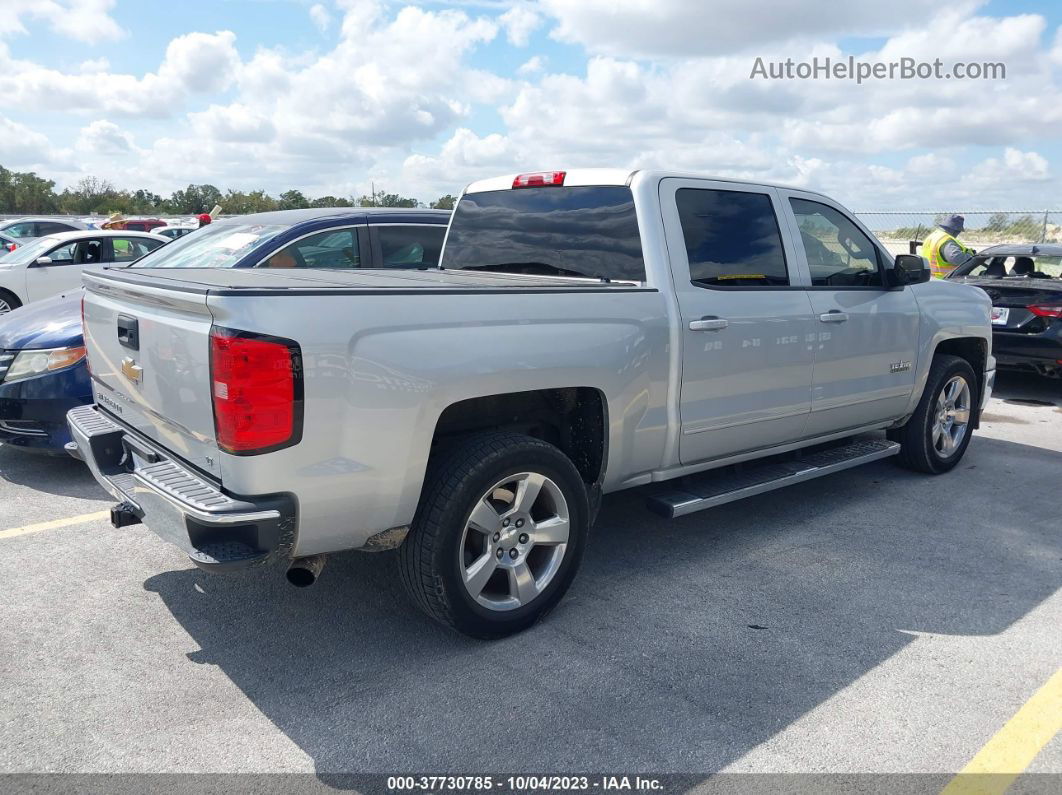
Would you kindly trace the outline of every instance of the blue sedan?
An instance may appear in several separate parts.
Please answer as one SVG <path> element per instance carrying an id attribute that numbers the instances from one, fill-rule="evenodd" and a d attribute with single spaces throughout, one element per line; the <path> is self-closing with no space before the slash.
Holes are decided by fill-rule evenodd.
<path id="1" fill-rule="evenodd" d="M 69 410 L 92 401 L 89 372 L 86 363 L 80 310 L 81 290 L 36 302 L 0 318 L 0 442 L 29 450 L 59 453 L 70 439 L 65 417 Z"/>

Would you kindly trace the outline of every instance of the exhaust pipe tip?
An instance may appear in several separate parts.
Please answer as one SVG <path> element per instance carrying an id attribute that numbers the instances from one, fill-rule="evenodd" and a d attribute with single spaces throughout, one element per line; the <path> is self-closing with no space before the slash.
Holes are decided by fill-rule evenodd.
<path id="1" fill-rule="evenodd" d="M 291 563 L 286 572 L 286 580 L 295 587 L 305 588 L 314 584 L 318 578 L 327 558 L 324 554 L 310 556 L 297 558 Z"/>

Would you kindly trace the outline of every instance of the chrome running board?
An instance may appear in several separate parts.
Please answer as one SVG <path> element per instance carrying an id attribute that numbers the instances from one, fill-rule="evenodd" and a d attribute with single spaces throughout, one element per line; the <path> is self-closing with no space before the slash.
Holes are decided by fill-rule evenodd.
<path id="1" fill-rule="evenodd" d="M 762 463 L 751 463 L 739 469 L 712 470 L 697 476 L 689 476 L 679 481 L 680 485 L 658 493 L 648 498 L 649 509 L 667 518 L 674 518 L 812 479 L 885 458 L 900 453 L 900 444 L 883 439 L 871 438 L 859 438 L 840 445 L 803 452 L 799 458 L 784 460 L 773 459 Z"/>

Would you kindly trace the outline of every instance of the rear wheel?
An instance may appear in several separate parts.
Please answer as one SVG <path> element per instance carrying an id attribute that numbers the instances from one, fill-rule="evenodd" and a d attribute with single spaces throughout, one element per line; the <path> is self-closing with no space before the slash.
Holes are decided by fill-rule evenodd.
<path id="1" fill-rule="evenodd" d="M 523 630 L 545 615 L 563 597 L 578 569 L 588 531 L 587 489 L 574 465 L 559 449 L 538 439 L 514 433 L 493 433 L 473 436 L 431 462 L 425 483 L 422 500 L 399 555 L 404 584 L 415 602 L 431 617 L 468 635 L 483 638 L 500 637 Z"/>
<path id="2" fill-rule="evenodd" d="M 6 314 L 20 307 L 22 303 L 16 296 L 9 292 L 4 290 L 0 290 L 0 315 Z"/>
<path id="3" fill-rule="evenodd" d="M 960 357 L 941 354 L 934 358 L 923 395 L 914 414 L 903 427 L 888 432 L 889 438 L 902 444 L 898 460 L 901 465 L 914 470 L 934 474 L 946 472 L 955 467 L 962 458 L 971 439 L 973 427 L 972 422 L 979 395 L 976 377 L 968 362 Z"/>

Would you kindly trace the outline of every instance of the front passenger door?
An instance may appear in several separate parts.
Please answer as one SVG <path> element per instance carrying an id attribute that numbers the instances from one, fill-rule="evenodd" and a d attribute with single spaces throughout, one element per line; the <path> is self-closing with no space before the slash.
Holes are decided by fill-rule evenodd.
<path id="1" fill-rule="evenodd" d="M 811 285 L 808 290 L 816 320 L 814 372 L 811 413 L 806 434 L 813 436 L 898 418 L 905 412 L 914 386 L 920 313 L 911 289 L 886 289 L 884 271 L 889 258 L 863 229 L 838 206 L 791 191 L 784 191 L 790 224 L 810 274 Z"/>

